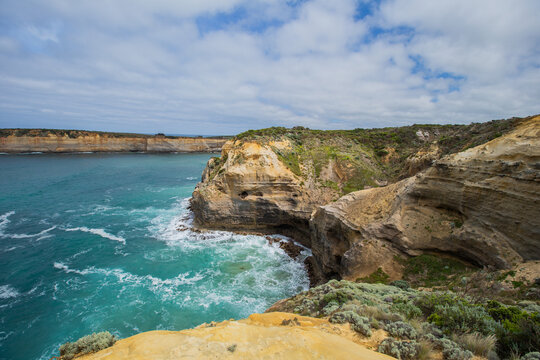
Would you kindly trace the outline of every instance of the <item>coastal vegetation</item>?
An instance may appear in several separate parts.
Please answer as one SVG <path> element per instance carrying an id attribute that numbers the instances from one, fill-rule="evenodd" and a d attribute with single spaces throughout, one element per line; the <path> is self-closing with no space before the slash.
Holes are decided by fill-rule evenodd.
<path id="1" fill-rule="evenodd" d="M 105 349 L 111 346 L 116 342 L 116 338 L 112 334 L 107 331 L 95 333 L 83 337 L 74 342 L 68 342 L 59 347 L 60 356 L 59 360 L 70 360 L 78 356 L 95 352 Z"/>
<path id="2" fill-rule="evenodd" d="M 460 291 L 440 290 L 421 290 L 407 287 L 403 280 L 392 285 L 332 280 L 327 283 L 310 289 L 275 305 L 269 310 L 291 312 L 299 315 L 326 318 L 335 323 L 351 323 L 351 329 L 368 338 L 377 330 L 385 330 L 386 337 L 377 345 L 378 351 L 402 359 L 431 359 L 434 353 L 440 352 L 443 359 L 450 360 L 470 359 L 475 355 L 491 359 L 534 358 L 534 351 L 540 348 L 540 306 L 525 302 L 509 305 L 487 298 L 470 297 Z"/>

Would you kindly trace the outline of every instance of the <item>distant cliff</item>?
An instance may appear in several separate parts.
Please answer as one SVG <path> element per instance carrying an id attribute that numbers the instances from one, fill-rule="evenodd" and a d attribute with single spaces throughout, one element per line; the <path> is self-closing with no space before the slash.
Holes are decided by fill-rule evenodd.
<path id="1" fill-rule="evenodd" d="M 340 131 L 319 131 L 302 128 L 275 128 L 252 131 L 239 135 L 224 145 L 221 156 L 210 160 L 191 201 L 196 227 L 286 234 L 293 237 L 312 249 L 314 257 L 313 269 L 320 279 L 337 277 L 351 279 L 371 273 L 379 267 L 397 277 L 400 269 L 395 257 L 420 255 L 424 252 L 436 252 L 455 256 L 475 264 L 507 268 L 522 261 L 540 259 L 539 245 L 540 175 L 540 116 L 520 119 L 516 118 L 469 125 L 417 125 L 398 128 Z"/>
<path id="2" fill-rule="evenodd" d="M 210 138 L 196 137 L 182 137 L 159 135 L 132 134 L 122 133 L 96 132 L 72 130 L 30 129 L 0 129 L 0 152 L 11 153 L 39 152 L 50 153 L 73 152 L 219 152 L 226 141 L 227 137 L 214 137 Z"/>

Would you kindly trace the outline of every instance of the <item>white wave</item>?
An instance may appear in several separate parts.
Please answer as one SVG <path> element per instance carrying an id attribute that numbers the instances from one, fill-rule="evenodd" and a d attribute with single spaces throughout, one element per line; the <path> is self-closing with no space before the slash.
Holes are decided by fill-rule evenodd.
<path id="1" fill-rule="evenodd" d="M 212 271 L 205 272 L 206 279 L 198 285 L 197 296 L 193 296 L 192 304 L 203 308 L 226 303 L 234 307 L 246 317 L 251 312 L 263 311 L 269 306 L 268 299 L 278 299 L 309 289 L 309 280 L 303 261 L 311 254 L 310 250 L 302 246 L 301 255 L 295 260 L 290 258 L 277 243 L 270 245 L 264 237 L 252 235 L 241 235 L 225 231 L 209 231 L 201 232 L 193 231 L 193 214 L 188 208 L 190 199 L 184 199 L 173 207 L 173 213 L 161 214 L 152 220 L 152 225 L 149 229 L 156 239 L 163 241 L 169 246 L 186 252 L 199 251 L 211 251 L 215 260 L 211 265 Z M 292 241 L 284 236 L 275 235 L 283 241 Z M 159 257 L 161 254 L 149 254 L 148 259 Z M 247 264 L 246 269 L 239 268 L 239 264 Z M 245 294 L 238 296 L 239 292 Z"/>
<path id="2" fill-rule="evenodd" d="M 14 334 L 14 332 L 12 331 L 8 332 L 2 331 L 0 333 L 0 341 L 4 341 L 5 340 L 10 336 Z"/>
<path id="3" fill-rule="evenodd" d="M 197 180 L 197 177 L 186 177 L 186 180 L 191 180 L 189 181 L 196 180 Z"/>
<path id="4" fill-rule="evenodd" d="M 103 229 L 97 229 L 85 227 L 78 227 L 74 228 L 68 228 L 64 230 L 67 231 L 80 231 L 90 233 L 101 236 L 101 237 L 112 240 L 122 242 L 120 243 L 126 244 L 126 240 L 122 237 L 113 235 L 109 233 L 108 233 Z"/>
<path id="5" fill-rule="evenodd" d="M 14 214 L 15 214 L 15 211 L 11 211 L 1 215 L 0 216 L 0 236 L 2 236 L 4 235 L 3 231 L 7 225 L 9 223 L 10 223 L 9 217 Z"/>
<path id="6" fill-rule="evenodd" d="M 180 292 L 181 285 L 191 285 L 203 279 L 203 275 L 199 273 L 191 274 L 191 272 L 181 273 L 175 277 L 170 279 L 163 279 L 149 275 L 142 276 L 133 274 L 117 268 L 111 269 L 91 267 L 81 270 L 71 268 L 67 265 L 61 262 L 54 262 L 53 267 L 68 273 L 77 274 L 83 276 L 94 274 L 106 277 L 114 277 L 116 283 L 146 287 L 148 289 L 153 292 L 161 295 L 166 299 L 174 299 Z"/>
<path id="7" fill-rule="evenodd" d="M 6 249 L 3 250 L 3 252 L 9 252 L 14 250 L 20 247 L 21 246 L 13 246 L 11 247 L 10 247 Z"/>
<path id="8" fill-rule="evenodd" d="M 7 299 L 16 297 L 20 295 L 20 293 L 10 285 L 4 285 L 0 286 L 0 299 Z"/>
<path id="9" fill-rule="evenodd" d="M 0 155 L 9 155 L 9 153 L 1 152 L 0 151 Z"/>
<path id="10" fill-rule="evenodd" d="M 40 232 L 35 234 L 6 234 L 4 235 L 15 239 L 19 239 L 30 238 L 39 237 L 39 240 L 52 236 L 50 235 L 46 235 L 47 233 L 56 228 L 56 226 L 53 226 Z"/>

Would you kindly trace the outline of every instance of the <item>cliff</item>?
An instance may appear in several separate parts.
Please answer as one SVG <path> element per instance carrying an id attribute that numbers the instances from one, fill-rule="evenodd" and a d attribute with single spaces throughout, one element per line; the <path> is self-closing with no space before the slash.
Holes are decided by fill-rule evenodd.
<path id="1" fill-rule="evenodd" d="M 464 126 L 415 126 L 402 128 L 324 132 L 299 128 L 291 129 L 273 128 L 241 134 L 224 145 L 220 158 L 211 159 L 193 195 L 192 202 L 196 227 L 279 233 L 292 236 L 313 250 L 315 271 L 320 279 L 336 277 L 353 278 L 371 273 L 380 267 L 395 277 L 399 277 L 400 267 L 395 256 L 413 256 L 428 252 L 451 254 L 474 264 L 507 268 L 518 262 L 540 258 L 538 242 L 540 238 L 539 167 L 540 152 L 539 141 L 540 116 Z"/>
<path id="2" fill-rule="evenodd" d="M 132 360 L 143 359 L 208 359 L 212 358 L 251 359 L 351 359 L 378 360 L 392 359 L 393 358 L 376 352 L 356 343 L 358 336 L 345 325 L 331 324 L 326 320 L 299 316 L 288 313 L 272 313 L 268 314 L 253 314 L 247 319 L 236 321 L 231 320 L 216 324 L 202 325 L 194 329 L 179 331 L 154 331 L 143 333 L 118 341 L 111 347 L 92 354 L 76 357 L 81 360 L 102 359 L 115 360 L 128 359 Z"/>
<path id="3" fill-rule="evenodd" d="M 110 133 L 67 130 L 14 129 L 13 129 L 1 129 L 0 134 L 0 152 L 10 153 L 41 152 L 48 153 L 53 152 L 219 152 L 227 138 L 174 137 L 159 135 L 154 136 L 139 134 Z"/>
<path id="4" fill-rule="evenodd" d="M 380 267 L 388 273 L 399 273 L 399 264 L 394 261 L 396 255 L 418 255 L 424 252 L 447 253 L 476 264 L 498 268 L 508 268 L 523 261 L 540 259 L 540 116 L 520 124 L 514 131 L 484 144 L 440 159 L 424 172 L 386 187 L 376 188 L 352 193 L 331 204 L 318 208 L 311 219 L 312 239 L 312 250 L 324 274 L 352 278 L 369 275 Z"/>

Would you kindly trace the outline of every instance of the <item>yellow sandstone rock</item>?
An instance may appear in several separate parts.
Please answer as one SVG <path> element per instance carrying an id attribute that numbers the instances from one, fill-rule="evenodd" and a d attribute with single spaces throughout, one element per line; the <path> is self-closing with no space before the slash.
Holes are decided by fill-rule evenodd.
<path id="1" fill-rule="evenodd" d="M 298 316 L 293 314 L 276 312 L 261 314 L 253 314 L 247 319 L 236 321 L 226 321 L 213 325 L 202 325 L 196 328 L 182 331 L 154 331 L 142 333 L 119 341 L 113 346 L 96 353 L 77 358 L 82 360 L 99 359 L 115 360 L 126 359 L 134 360 L 143 359 L 163 360 L 171 359 L 339 359 L 385 360 L 393 358 L 366 348 L 354 342 L 353 339 L 358 336 L 345 325 L 330 324 L 327 320 Z"/>

